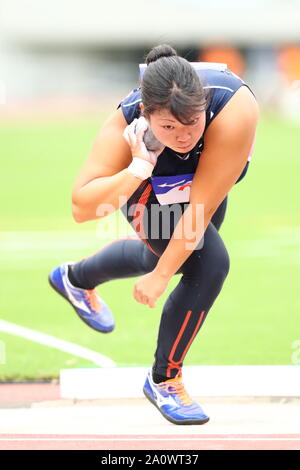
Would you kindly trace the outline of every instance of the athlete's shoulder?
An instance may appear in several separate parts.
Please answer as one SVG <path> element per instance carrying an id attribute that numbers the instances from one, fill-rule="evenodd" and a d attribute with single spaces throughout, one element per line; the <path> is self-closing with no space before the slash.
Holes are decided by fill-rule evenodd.
<path id="1" fill-rule="evenodd" d="M 247 86 L 250 90 L 253 93 L 249 86 L 245 82 L 243 79 L 228 69 L 218 70 L 207 68 L 199 71 L 199 75 L 203 84 L 204 88 L 207 92 L 208 100 L 208 105 L 206 115 L 206 128 L 208 127 L 212 120 L 216 117 L 226 104 L 242 86 Z"/>
<path id="2" fill-rule="evenodd" d="M 230 70 L 226 68 L 222 69 L 217 69 L 209 68 L 209 64 L 208 67 L 198 71 L 199 75 L 203 83 L 205 88 L 216 89 L 228 89 L 228 91 L 235 91 L 241 86 L 245 83 L 243 79 L 234 73 Z"/>
<path id="3" fill-rule="evenodd" d="M 136 118 L 140 116 L 141 91 L 141 89 L 139 88 L 135 88 L 122 100 L 118 107 L 119 108 L 121 107 L 124 116 L 128 124 L 129 124 Z"/>

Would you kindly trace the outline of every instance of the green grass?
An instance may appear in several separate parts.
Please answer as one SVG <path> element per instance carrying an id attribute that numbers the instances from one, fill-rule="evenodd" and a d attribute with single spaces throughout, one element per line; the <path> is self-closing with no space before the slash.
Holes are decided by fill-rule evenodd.
<path id="1" fill-rule="evenodd" d="M 111 358 L 119 365 L 148 365 L 152 364 L 161 311 L 165 300 L 178 281 L 178 275 L 172 279 L 167 290 L 159 300 L 155 309 L 146 308 L 131 297 L 135 279 L 116 280 L 102 286 L 100 292 L 112 309 L 116 320 L 116 328 L 113 333 L 105 335 L 97 333 L 83 324 L 74 313 L 72 308 L 51 290 L 47 283 L 48 272 L 56 265 L 68 259 L 80 259 L 97 250 L 105 241 L 97 238 L 96 232 L 99 222 L 76 223 L 71 219 L 70 196 L 72 184 L 101 124 L 101 120 L 93 119 L 64 123 L 1 124 L 0 134 L 2 154 L 0 252 L 1 287 L 0 310 L 2 319 L 87 347 Z M 211 310 L 201 330 L 190 348 L 185 364 L 291 364 L 292 343 L 300 337 L 298 325 L 300 305 L 298 294 L 300 254 L 300 219 L 298 185 L 300 166 L 298 147 L 300 128 L 273 116 L 265 116 L 260 120 L 255 151 L 247 176 L 230 191 L 228 209 L 221 233 L 230 254 L 231 269 L 222 291 Z M 61 368 L 91 366 L 91 362 L 51 348 L 0 331 L 0 339 L 5 346 L 6 364 L 0 364 L 0 380 L 11 379 L 56 378 Z"/>

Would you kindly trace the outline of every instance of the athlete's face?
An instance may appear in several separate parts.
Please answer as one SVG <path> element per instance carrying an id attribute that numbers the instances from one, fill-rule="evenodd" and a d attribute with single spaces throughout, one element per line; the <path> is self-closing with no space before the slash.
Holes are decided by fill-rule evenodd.
<path id="1" fill-rule="evenodd" d="M 166 109 L 162 109 L 154 112 L 148 118 L 152 131 L 156 138 L 164 145 L 179 153 L 190 152 L 197 143 L 203 134 L 205 128 L 206 118 L 205 111 L 202 111 L 192 116 L 190 124 L 183 124 L 179 121 Z"/>

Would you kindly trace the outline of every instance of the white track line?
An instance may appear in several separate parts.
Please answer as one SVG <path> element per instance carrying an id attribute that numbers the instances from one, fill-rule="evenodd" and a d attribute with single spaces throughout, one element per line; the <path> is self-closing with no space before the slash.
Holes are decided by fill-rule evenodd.
<path id="1" fill-rule="evenodd" d="M 109 358 L 91 350 L 77 345 L 34 330 L 27 328 L 2 320 L 0 320 L 0 331 L 22 337 L 29 340 L 64 351 L 70 354 L 84 358 L 89 360 L 100 367 L 115 367 L 116 363 Z"/>
<path id="2" fill-rule="evenodd" d="M 203 441 L 300 441 L 300 438 L 285 437 L 281 438 L 264 438 L 266 437 L 238 438 L 226 437 L 210 438 L 204 437 L 206 438 L 176 438 L 172 436 L 169 438 L 161 438 L 160 436 L 157 438 L 114 438 L 116 437 L 108 438 L 61 438 L 63 439 L 55 438 L 4 438 L 0 438 L 0 441 L 101 441 L 151 441 L 157 441 L 155 440 L 164 441 Z"/>

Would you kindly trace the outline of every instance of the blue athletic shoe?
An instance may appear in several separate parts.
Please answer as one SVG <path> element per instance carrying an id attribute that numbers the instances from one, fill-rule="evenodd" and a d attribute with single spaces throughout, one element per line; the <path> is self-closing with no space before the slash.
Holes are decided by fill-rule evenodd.
<path id="1" fill-rule="evenodd" d="M 68 266 L 74 264 L 73 262 L 67 262 L 52 270 L 48 278 L 50 285 L 72 305 L 76 312 L 83 321 L 92 328 L 103 333 L 111 332 L 114 328 L 115 324 L 111 311 L 97 293 L 96 289 L 88 290 L 83 289 L 73 286 L 69 280 L 68 275 Z"/>
<path id="2" fill-rule="evenodd" d="M 205 414 L 200 405 L 190 398 L 184 388 L 181 377 L 177 377 L 158 384 L 154 384 L 152 377 L 152 371 L 149 371 L 143 390 L 145 395 L 158 409 L 167 420 L 175 424 L 187 425 L 190 424 L 203 424 L 209 421 L 209 417 Z"/>

